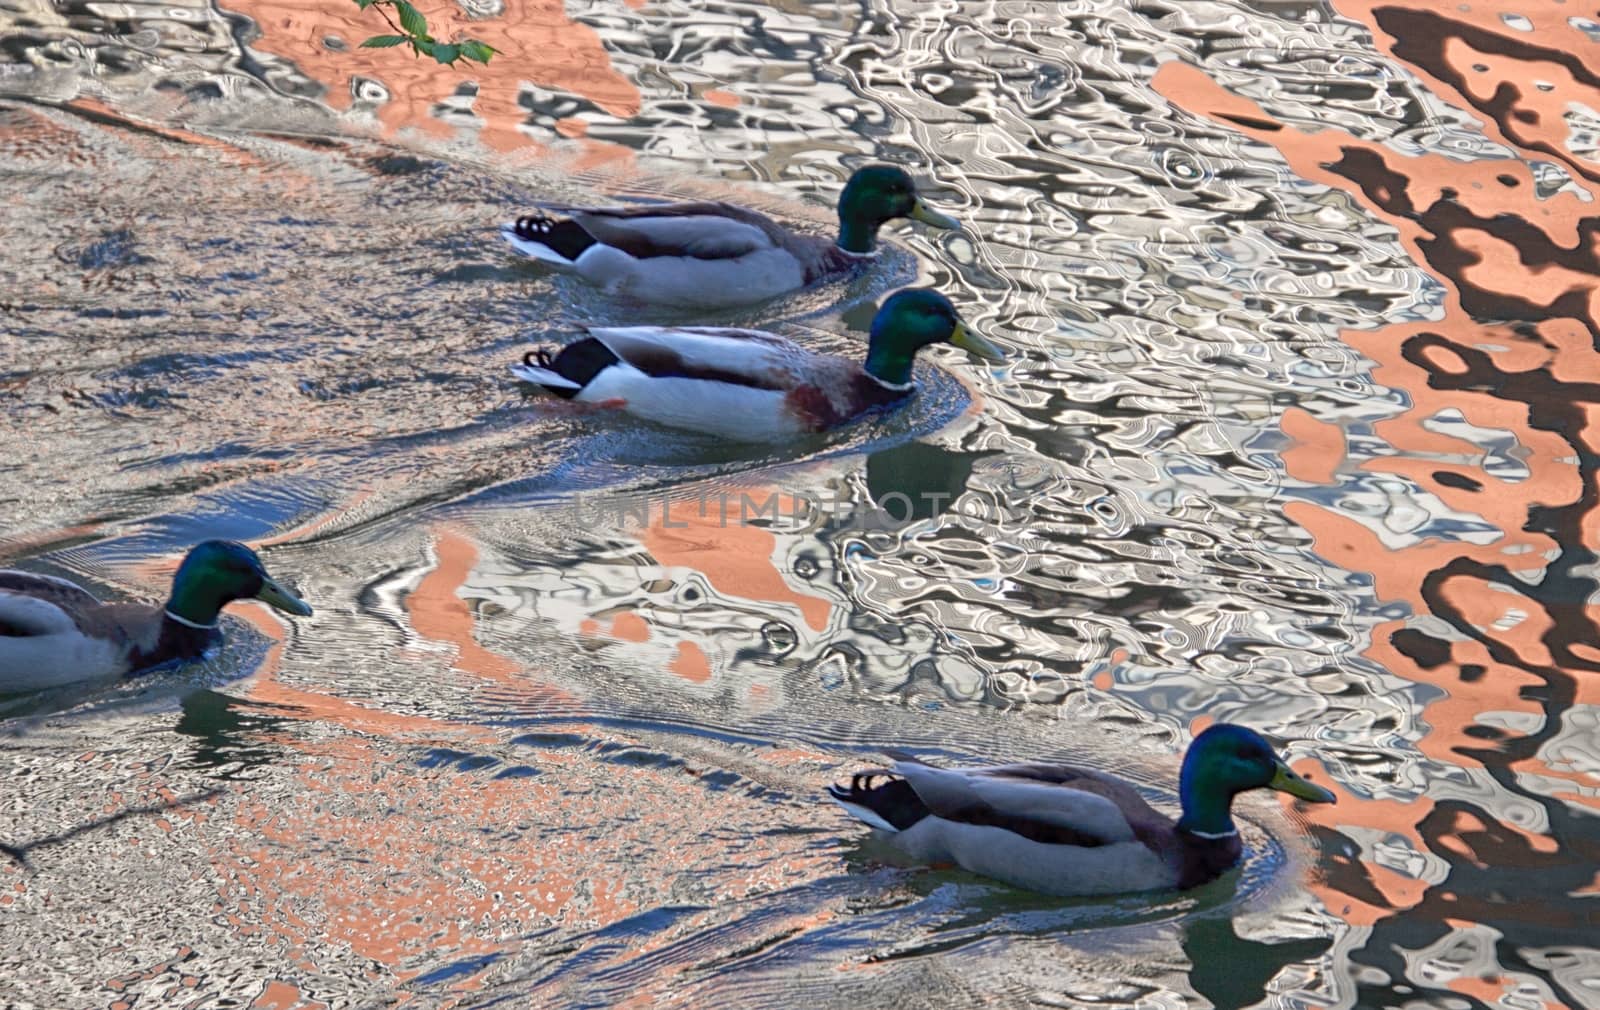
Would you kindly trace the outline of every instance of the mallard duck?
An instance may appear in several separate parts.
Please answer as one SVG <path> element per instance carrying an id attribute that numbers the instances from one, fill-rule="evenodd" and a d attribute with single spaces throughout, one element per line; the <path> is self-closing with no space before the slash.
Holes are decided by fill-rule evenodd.
<path id="1" fill-rule="evenodd" d="M 543 349 L 530 353 L 511 370 L 519 377 L 567 399 L 617 408 L 664 425 L 704 432 L 737 441 L 768 441 L 839 427 L 872 410 L 904 402 L 915 388 L 911 364 L 920 347 L 946 341 L 981 359 L 1002 360 L 1003 352 L 965 325 L 948 299 L 931 289 L 907 289 L 891 295 L 875 313 L 865 363 L 812 352 L 769 332 L 727 328 L 657 327 L 590 327 L 588 335 L 553 354 Z"/>
<path id="2" fill-rule="evenodd" d="M 1215 879 L 1238 862 L 1243 851 L 1230 808 L 1236 794 L 1265 786 L 1313 803 L 1335 803 L 1335 794 L 1304 779 L 1287 766 L 1260 735 L 1239 725 L 1219 724 L 1206 729 L 1189 745 L 1180 774 L 1181 817 L 1175 822 L 1151 808 L 1131 785 L 1101 771 L 1063 765 L 1021 764 L 944 770 L 896 753 L 893 767 L 868 769 L 854 775 L 848 787 L 830 786 L 830 796 L 853 815 L 884 834 L 894 846 L 920 862 L 946 863 L 1035 892 L 1064 896 L 1094 895 L 1193 887 Z"/>
<path id="3" fill-rule="evenodd" d="M 212 539 L 196 545 L 186 556 L 174 577 L 171 595 L 163 606 L 149 603 L 103 603 L 74 582 L 24 571 L 0 570 L 0 693 L 38 690 L 79 681 L 135 674 L 170 661 L 197 658 L 221 640 L 217 622 L 222 607 L 236 599 L 255 598 L 291 615 L 309 616 L 313 609 L 268 576 L 258 556 L 243 544 Z"/>
<path id="4" fill-rule="evenodd" d="M 840 230 L 837 240 L 795 233 L 757 212 L 716 201 L 627 207 L 589 208 L 550 205 L 547 209 L 566 216 L 562 221 L 541 212 L 502 226 L 501 235 L 520 253 L 560 269 L 571 271 L 610 293 L 643 302 L 702 307 L 753 303 L 846 273 L 864 257 L 873 255 L 878 228 L 892 219 L 908 217 L 939 228 L 959 229 L 959 222 L 930 208 L 919 196 L 910 175 L 895 166 L 879 165 L 858 168 L 842 191 L 838 207 Z"/>

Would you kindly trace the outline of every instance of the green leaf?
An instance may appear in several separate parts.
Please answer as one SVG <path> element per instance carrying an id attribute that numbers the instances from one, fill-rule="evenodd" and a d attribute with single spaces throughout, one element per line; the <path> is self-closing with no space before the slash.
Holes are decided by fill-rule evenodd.
<path id="1" fill-rule="evenodd" d="M 405 36 L 395 35 L 379 35 L 368 38 L 360 44 L 362 48 L 387 48 L 399 45 L 408 41 Z"/>
<path id="2" fill-rule="evenodd" d="M 460 57 L 460 45 L 437 43 L 431 47 L 431 54 L 440 64 L 451 65 Z"/>
<path id="3" fill-rule="evenodd" d="M 468 39 L 459 43 L 462 55 L 467 59 L 485 64 L 489 62 L 491 55 L 499 51 L 482 42 Z"/>
<path id="4" fill-rule="evenodd" d="M 358 7 L 363 10 L 368 8 L 379 0 L 355 0 Z"/>
<path id="5" fill-rule="evenodd" d="M 422 14 L 411 4 L 405 0 L 394 0 L 394 6 L 399 16 L 401 27 L 407 32 L 414 36 L 424 40 L 429 40 L 427 22 Z"/>

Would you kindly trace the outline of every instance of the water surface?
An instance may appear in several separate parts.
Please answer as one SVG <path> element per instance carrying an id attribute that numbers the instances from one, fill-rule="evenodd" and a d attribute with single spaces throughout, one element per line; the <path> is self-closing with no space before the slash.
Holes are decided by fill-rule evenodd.
<path id="1" fill-rule="evenodd" d="M 503 49 L 488 68 L 447 69 L 356 44 L 380 29 L 352 5 L 10 3 L 0 73 L 0 399 L 8 426 L 0 472 L 0 563 L 80 578 L 107 595 L 160 595 L 185 547 L 209 535 L 247 539 L 318 611 L 306 621 L 237 606 L 218 657 L 147 681 L 1 702 L 0 1003 L 40 1007 L 630 1006 L 1600 1006 L 1600 954 L 1590 936 L 1596 864 L 1594 406 L 1600 26 L 1575 8 L 1363 3 L 695 2 L 423 6 L 432 21 Z M 904 163 L 968 226 L 962 235 L 896 225 L 884 260 L 855 282 L 696 322 L 770 325 L 820 348 L 859 349 L 876 298 L 910 281 L 937 285 L 1013 358 L 999 368 L 936 352 L 913 408 L 835 436 L 773 448 L 726 446 L 529 397 L 504 370 L 534 343 L 563 340 L 573 320 L 636 321 L 640 312 L 506 256 L 493 229 L 535 199 L 727 198 L 824 230 L 848 170 L 873 159 Z M 1251 852 L 1242 870 L 1195 892 L 1091 901 L 1037 900 L 959 873 L 900 867 L 819 794 L 888 746 L 951 762 L 1041 757 L 1112 763 L 1170 809 L 1178 756 L 1195 731 L 1222 719 L 1261 728 L 1340 802 L 1303 810 L 1264 796 L 1241 802 Z"/>

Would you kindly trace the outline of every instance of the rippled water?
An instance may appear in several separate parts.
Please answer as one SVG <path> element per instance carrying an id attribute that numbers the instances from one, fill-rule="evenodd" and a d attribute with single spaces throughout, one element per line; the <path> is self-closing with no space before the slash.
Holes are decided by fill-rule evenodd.
<path id="1" fill-rule="evenodd" d="M 37 1007 L 634 1006 L 1599 1006 L 1594 514 L 1600 96 L 1600 15 L 1569 5 L 1027 2 L 473 2 L 424 12 L 503 51 L 488 68 L 447 69 L 356 44 L 381 29 L 351 4 L 236 0 L 227 7 L 1 0 L 0 398 L 9 427 L 0 468 L 0 563 L 82 578 L 108 595 L 160 595 L 183 548 L 207 535 L 249 539 L 318 612 L 291 625 L 255 605 L 235 607 L 219 657 L 154 679 L 0 702 L 0 1004 Z M 535 199 L 676 195 L 735 199 L 823 229 L 848 169 L 871 159 L 908 164 L 969 227 L 962 236 L 896 227 L 891 254 L 854 283 L 703 321 L 770 324 L 819 347 L 859 347 L 876 297 L 914 279 L 940 286 L 1013 360 L 989 369 L 941 353 L 913 409 L 830 438 L 768 450 L 724 446 L 524 397 L 504 368 L 578 319 L 637 319 L 638 313 L 506 256 L 493 227 Z M 961 874 L 900 867 L 819 796 L 826 784 L 888 745 L 955 762 L 1050 756 L 1115 764 L 1167 806 L 1182 746 L 1213 719 L 1264 729 L 1341 802 L 1300 811 L 1259 796 L 1244 802 L 1250 854 L 1243 870 L 1195 892 L 1092 901 L 1036 900 Z"/>

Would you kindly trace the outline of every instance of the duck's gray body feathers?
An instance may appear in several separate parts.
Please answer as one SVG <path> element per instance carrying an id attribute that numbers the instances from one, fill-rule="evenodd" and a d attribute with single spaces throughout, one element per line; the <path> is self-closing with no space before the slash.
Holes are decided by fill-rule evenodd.
<path id="1" fill-rule="evenodd" d="M 210 644 L 215 631 L 188 628 L 167 619 L 161 606 L 145 603 L 103 603 L 82 587 L 65 580 L 16 570 L 0 570 L 0 692 L 33 691 L 79 681 L 119 676 L 171 658 L 198 655 Z"/>
<path id="2" fill-rule="evenodd" d="M 578 274 L 608 292 L 645 301 L 690 306 L 746 304 L 778 295 L 848 271 L 862 257 L 846 252 L 829 239 L 793 232 L 758 212 L 721 202 L 688 203 L 629 207 L 578 207 L 546 204 L 541 208 L 565 216 L 560 222 L 544 215 L 525 217 L 501 228 L 504 239 L 523 255 Z"/>
<path id="3" fill-rule="evenodd" d="M 939 769 L 905 755 L 890 755 L 897 759 L 890 769 L 873 769 L 853 777 L 850 788 L 834 787 L 830 795 L 854 815 L 889 835 L 890 843 L 921 862 L 948 863 L 1037 892 L 1064 895 L 1095 895 L 1193 886 L 1211 879 L 1238 861 L 1240 850 L 1237 834 L 1211 840 L 1181 833 L 1171 819 L 1153 809 L 1131 785 L 1095 770 L 1067 765 L 1028 763 L 965 769 Z M 889 779 L 879 786 L 872 782 L 881 775 Z"/>

